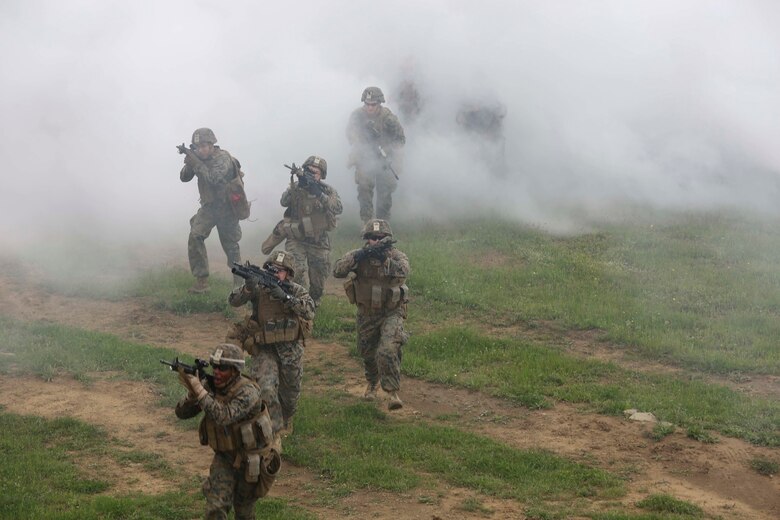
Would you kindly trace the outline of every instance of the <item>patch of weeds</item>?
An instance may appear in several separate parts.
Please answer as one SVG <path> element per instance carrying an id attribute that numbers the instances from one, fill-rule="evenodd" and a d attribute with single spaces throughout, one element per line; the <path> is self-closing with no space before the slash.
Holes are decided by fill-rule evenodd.
<path id="1" fill-rule="evenodd" d="M 661 440 L 675 432 L 675 427 L 673 424 L 666 422 L 660 422 L 655 424 L 651 432 L 648 433 L 648 437 L 657 442 Z"/>
<path id="2" fill-rule="evenodd" d="M 769 476 L 777 475 L 780 470 L 780 464 L 774 461 L 767 459 L 763 457 L 758 457 L 753 459 L 749 463 L 750 467 L 758 473 L 762 475 Z"/>
<path id="3" fill-rule="evenodd" d="M 480 500 L 476 498 L 471 497 L 463 500 L 458 507 L 458 509 L 468 512 L 473 513 L 479 513 L 485 515 L 491 515 L 494 511 L 483 504 Z"/>
<path id="4" fill-rule="evenodd" d="M 696 425 L 692 425 L 687 428 L 686 435 L 689 438 L 707 444 L 713 444 L 717 442 L 717 439 L 709 432 L 700 426 Z"/>
<path id="5" fill-rule="evenodd" d="M 538 506 L 531 506 L 524 511 L 527 520 L 562 520 L 565 518 L 562 513 L 556 511 L 552 511 Z"/>
<path id="6" fill-rule="evenodd" d="M 670 513 L 697 516 L 703 515 L 703 510 L 697 506 L 688 502 L 677 499 L 669 495 L 663 494 L 654 494 L 636 503 L 637 507 L 659 513 Z"/>
<path id="7" fill-rule="evenodd" d="M 440 500 L 435 497 L 433 497 L 429 495 L 419 495 L 417 498 L 418 503 L 429 505 L 436 505 L 440 503 Z"/>

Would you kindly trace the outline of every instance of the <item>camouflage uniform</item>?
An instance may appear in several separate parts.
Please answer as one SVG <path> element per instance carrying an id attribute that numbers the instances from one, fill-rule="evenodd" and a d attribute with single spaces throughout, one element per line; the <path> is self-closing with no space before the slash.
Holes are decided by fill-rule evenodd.
<path id="1" fill-rule="evenodd" d="M 360 250 L 350 251 L 335 263 L 334 276 L 338 278 L 348 278 L 345 287 L 350 302 L 357 304 L 357 345 L 364 362 L 365 376 L 370 388 L 375 388 L 379 383 L 384 391 L 392 394 L 400 390 L 400 369 L 402 357 L 402 348 L 408 339 L 408 335 L 403 327 L 408 299 L 408 288 L 405 283 L 410 271 L 409 258 L 402 252 L 392 247 L 387 250 L 385 261 L 369 256 L 356 263 L 355 256 Z"/>
<path id="2" fill-rule="evenodd" d="M 262 401 L 259 387 L 247 377 L 239 376 L 217 391 L 207 387 L 208 393 L 200 399 L 189 394 L 177 404 L 175 412 L 180 419 L 188 419 L 204 412 L 200 428 L 201 444 L 211 446 L 214 453 L 208 476 L 202 488 L 206 501 L 206 519 L 222 520 L 227 519 L 231 507 L 235 507 L 235 519 L 246 520 L 255 518 L 254 507 L 256 500 L 267 493 L 281 465 L 279 455 L 270 448 L 271 436 L 271 424 L 267 409 Z M 251 438 L 252 446 L 248 448 L 245 444 L 247 438 Z M 254 470 L 254 483 L 249 475 Z"/>
<path id="3" fill-rule="evenodd" d="M 342 213 L 343 207 L 336 189 L 320 181 L 324 193 L 320 196 L 312 195 L 297 183 L 293 183 L 283 194 L 280 202 L 283 207 L 288 207 L 283 228 L 287 237 L 286 250 L 294 256 L 297 268 L 296 279 L 309 290 L 316 306 L 320 303 L 326 279 L 330 273 L 330 255 L 331 245 L 328 232 L 336 227 L 336 216 Z M 308 217 L 311 226 L 304 226 L 300 221 Z"/>
<path id="4" fill-rule="evenodd" d="M 233 262 L 241 262 L 239 244 L 242 234 L 239 222 L 229 202 L 227 191 L 227 184 L 238 175 L 239 169 L 237 163 L 228 152 L 215 145 L 214 152 L 210 158 L 203 160 L 189 154 L 185 157 L 185 163 L 180 173 L 181 182 L 188 182 L 197 176 L 201 207 L 190 221 L 191 229 L 188 242 L 188 253 L 191 272 L 198 279 L 209 277 L 209 268 L 205 240 L 216 225 L 221 245 L 227 257 L 227 263 L 230 268 Z"/>
<path id="5" fill-rule="evenodd" d="M 252 355 L 248 375 L 260 385 L 262 398 L 267 402 L 275 433 L 287 427 L 296 411 L 301 385 L 304 339 L 311 333 L 311 322 L 315 315 L 314 303 L 306 288 L 291 281 L 290 298 L 284 303 L 270 295 L 267 289 L 261 286 L 242 286 L 234 290 L 227 299 L 232 306 L 239 307 L 248 302 L 252 303 L 252 314 L 242 322 L 235 323 L 226 340 L 240 345 Z"/>
<path id="6" fill-rule="evenodd" d="M 381 146 L 396 172 L 400 175 L 402 170 L 402 161 L 400 150 L 405 143 L 404 131 L 397 117 L 387 107 L 381 106 L 376 115 L 369 115 L 363 106 L 354 110 L 349 119 L 346 134 L 352 149 L 348 166 L 355 166 L 355 181 L 357 185 L 361 219 L 365 222 L 375 217 L 386 220 L 390 219 L 392 203 L 392 194 L 397 186 L 397 180 L 379 154 L 377 147 Z M 374 209 L 374 188 L 376 188 L 376 213 Z"/>

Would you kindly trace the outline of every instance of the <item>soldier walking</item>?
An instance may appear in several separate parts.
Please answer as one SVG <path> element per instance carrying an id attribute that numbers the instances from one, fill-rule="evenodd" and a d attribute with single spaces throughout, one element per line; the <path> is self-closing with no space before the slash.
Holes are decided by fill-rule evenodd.
<path id="1" fill-rule="evenodd" d="M 367 241 L 364 247 L 347 253 L 335 263 L 334 277 L 347 279 L 344 285 L 349 301 L 357 306 L 357 344 L 364 363 L 364 370 L 367 383 L 364 398 L 368 400 L 376 399 L 378 385 L 391 396 L 387 407 L 392 411 L 404 406 L 399 396 L 402 349 L 408 338 L 403 326 L 407 314 L 408 290 L 406 280 L 411 270 L 407 256 L 393 246 L 391 226 L 384 220 L 374 219 L 367 222 L 363 231 L 363 238 Z"/>
<path id="2" fill-rule="evenodd" d="M 368 87 L 363 92 L 361 100 L 365 104 L 352 112 L 347 127 L 347 136 L 351 149 L 349 167 L 355 167 L 355 181 L 357 185 L 361 219 L 364 223 L 373 218 L 389 220 L 391 215 L 392 195 L 397 186 L 398 175 L 401 170 L 401 149 L 405 143 L 404 131 L 397 117 L 386 107 L 381 105 L 386 101 L 383 92 L 377 87 Z M 374 191 L 376 187 L 376 214 L 374 210 Z"/>
<path id="3" fill-rule="evenodd" d="M 216 225 L 221 245 L 227 257 L 227 263 L 229 267 L 235 262 L 241 262 L 239 243 L 242 235 L 239 220 L 249 217 L 249 208 L 243 189 L 242 175 L 239 162 L 226 151 L 215 145 L 217 140 L 213 131 L 208 128 L 201 128 L 194 131 L 190 147 L 178 146 L 179 152 L 185 154 L 184 165 L 180 173 L 181 182 L 188 182 L 197 176 L 200 199 L 200 208 L 190 220 L 191 228 L 188 241 L 188 253 L 190 269 L 196 280 L 189 293 L 204 293 L 208 291 L 209 267 L 205 240 Z"/>
<path id="4" fill-rule="evenodd" d="M 206 499 L 205 519 L 226 520 L 231 509 L 235 507 L 235 519 L 240 520 L 255 519 L 254 506 L 257 499 L 266 495 L 282 465 L 279 453 L 271 447 L 272 434 L 270 417 L 260 395 L 260 389 L 253 381 L 240 375 L 245 363 L 242 352 L 236 345 L 222 344 L 217 347 L 209 359 L 213 370 L 213 389 L 207 382 L 205 387 L 197 376 L 186 374 L 180 367 L 179 380 L 189 392 L 176 406 L 175 413 L 181 419 L 188 419 L 204 412 L 199 431 L 201 444 L 208 445 L 213 449 L 214 453 L 207 480 L 203 483 L 203 493 Z"/>
<path id="5" fill-rule="evenodd" d="M 330 261 L 331 242 L 328 232 L 336 228 L 338 215 L 344 211 L 338 193 L 334 188 L 323 182 L 327 175 L 327 161 L 319 156 L 310 156 L 303 164 L 300 170 L 293 168 L 289 186 L 283 194 L 280 202 L 282 206 L 287 208 L 282 221 L 278 223 L 271 235 L 263 242 L 262 249 L 263 254 L 268 254 L 286 238 L 286 250 L 293 255 L 297 267 L 296 280 L 309 290 L 315 306 L 319 306 L 323 293 L 325 282 L 330 273 L 331 266 Z"/>
<path id="6" fill-rule="evenodd" d="M 239 307 L 251 301 L 252 313 L 244 321 L 236 323 L 228 333 L 227 340 L 241 345 L 252 356 L 249 376 L 260 385 L 262 399 L 267 403 L 274 430 L 276 443 L 280 447 L 280 434 L 283 430 L 288 434 L 292 432 L 292 419 L 296 411 L 301 388 L 302 362 L 305 338 L 310 334 L 315 313 L 314 301 L 304 287 L 292 281 L 296 273 L 293 256 L 285 251 L 277 251 L 270 255 L 262 268 L 274 272 L 278 280 L 285 283 L 287 290 L 280 285 L 274 285 L 270 288 L 259 285 L 249 279 L 240 287 L 233 290 L 227 299 L 232 306 Z"/>

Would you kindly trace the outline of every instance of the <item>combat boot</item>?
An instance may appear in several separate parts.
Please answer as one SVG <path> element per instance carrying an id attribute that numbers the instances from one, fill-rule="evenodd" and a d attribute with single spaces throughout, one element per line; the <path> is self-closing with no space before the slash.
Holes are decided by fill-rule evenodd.
<path id="1" fill-rule="evenodd" d="M 266 255 L 271 253 L 275 247 L 282 243 L 285 239 L 285 237 L 277 234 L 274 230 L 264 241 L 261 246 L 261 252 Z"/>
<path id="2" fill-rule="evenodd" d="M 373 383 L 368 383 L 363 398 L 367 401 L 374 401 L 377 396 L 377 385 Z"/>
<path id="3" fill-rule="evenodd" d="M 397 392 L 393 392 L 390 397 L 390 400 L 388 404 L 388 410 L 395 410 L 399 409 L 403 407 L 403 403 L 399 396 L 398 396 Z"/>
<path id="4" fill-rule="evenodd" d="M 198 277 L 192 287 L 188 288 L 188 292 L 192 294 L 202 294 L 208 292 L 209 288 L 208 281 L 208 277 Z"/>

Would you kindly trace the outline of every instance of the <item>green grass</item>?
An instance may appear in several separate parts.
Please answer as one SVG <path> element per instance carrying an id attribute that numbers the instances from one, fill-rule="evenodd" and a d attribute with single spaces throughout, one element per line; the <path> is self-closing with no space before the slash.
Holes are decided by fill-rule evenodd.
<path id="1" fill-rule="evenodd" d="M 0 453 L 4 462 L 0 465 L 0 518 L 23 520 L 53 519 L 58 520 L 165 520 L 190 519 L 201 515 L 204 507 L 198 482 L 191 482 L 180 490 L 157 495 L 133 494 L 112 495 L 112 483 L 92 478 L 84 473 L 74 462 L 86 457 L 100 456 L 103 464 L 139 463 L 156 474 L 164 464 L 153 461 L 154 455 L 138 452 L 125 452 L 100 429 L 70 418 L 48 420 L 38 417 L 16 415 L 0 411 Z M 261 499 L 256 506 L 258 517 L 279 520 L 314 520 L 314 516 L 299 507 L 278 498 Z M 170 471 L 166 467 L 163 476 Z"/>
<path id="2" fill-rule="evenodd" d="M 0 352 L 7 355 L 0 367 L 0 374 L 33 374 L 48 380 L 59 374 L 72 374 L 88 385 L 91 380 L 89 373 L 120 372 L 124 378 L 152 383 L 159 387 L 163 406 L 173 406 L 184 393 L 175 375 L 159 362 L 160 358 L 170 361 L 181 354 L 173 350 L 128 342 L 109 334 L 89 331 L 66 326 L 41 323 L 25 323 L 0 316 Z M 182 355 L 181 361 L 192 363 L 192 359 Z"/>
<path id="3" fill-rule="evenodd" d="M 111 489 L 111 483 L 91 478 L 83 473 L 73 462 L 81 456 L 93 456 L 100 453 L 106 463 L 111 463 L 111 455 L 115 448 L 102 430 L 69 418 L 52 420 L 10 414 L 0 411 L 0 452 L 4 461 L 0 466 L 0 518 L 29 519 L 105 519 L 190 519 L 197 513 L 198 505 L 190 492 L 181 491 L 152 496 L 147 495 L 107 496 Z"/>
<path id="4" fill-rule="evenodd" d="M 296 422 L 296 433 L 285 446 L 285 455 L 294 463 L 315 468 L 322 477 L 332 480 L 335 486 L 376 489 L 397 492 L 407 492 L 420 486 L 428 486 L 432 477 L 488 495 L 521 500 L 556 500 L 581 496 L 597 499 L 623 494 L 623 482 L 609 473 L 572 462 L 541 450 L 516 450 L 489 439 L 448 427 L 388 419 L 386 415 L 371 404 L 350 402 L 348 397 L 334 393 L 326 398 L 303 396 Z"/>
<path id="5" fill-rule="evenodd" d="M 601 329 L 605 341 L 631 347 L 645 357 L 718 373 L 744 372 L 780 374 L 780 351 L 774 343 L 780 332 L 780 228 L 774 223 L 756 223 L 738 216 L 690 215 L 605 226 L 599 231 L 568 237 L 556 237 L 536 228 L 493 220 L 466 220 L 443 225 L 426 222 L 396 226 L 400 249 L 407 253 L 412 262 L 410 324 L 440 324 L 454 318 L 488 326 L 528 325 L 538 321 L 551 321 L 564 329 Z M 334 242 L 339 253 L 360 244 L 354 229 L 347 229 Z"/>
<path id="6" fill-rule="evenodd" d="M 216 312 L 228 317 L 235 316 L 234 308 L 227 303 L 227 298 L 232 289 L 232 281 L 218 276 L 209 276 L 209 291 L 204 294 L 191 294 L 187 291 L 192 285 L 194 280 L 190 272 L 182 268 L 157 268 L 143 272 L 131 285 L 131 295 L 149 298 L 154 306 L 159 309 L 173 312 L 177 314 L 187 314 Z"/>
<path id="7" fill-rule="evenodd" d="M 296 434 L 285 448 L 286 456 L 295 462 L 311 467 L 335 483 L 334 494 L 347 493 L 352 489 L 366 487 L 401 492 L 424 486 L 433 479 L 439 479 L 484 493 L 510 498 L 544 497 L 550 499 L 572 496 L 603 497 L 622 493 L 621 480 L 605 472 L 574 463 L 546 452 L 514 450 L 493 441 L 448 427 L 390 421 L 374 407 L 366 404 L 351 404 L 340 394 L 319 398 L 304 396 L 296 420 Z M 0 374 L 38 374 L 43 376 L 108 372 L 119 373 L 118 377 L 149 382 L 159 387 L 164 402 L 170 407 L 182 393 L 175 376 L 158 363 L 158 359 L 170 359 L 177 354 L 170 350 L 127 342 L 110 335 L 55 325 L 19 322 L 0 317 L 0 352 L 9 355 L 10 362 L 0 365 Z M 143 452 L 127 451 L 116 456 L 119 464 L 138 463 L 152 472 L 165 474 L 168 467 Z"/>
<path id="8" fill-rule="evenodd" d="M 779 463 L 764 457 L 757 457 L 750 460 L 749 463 L 750 467 L 760 474 L 767 476 L 773 476 L 780 473 L 780 465 Z"/>
<path id="9" fill-rule="evenodd" d="M 656 494 L 648 497 L 638 502 L 637 507 L 660 513 L 671 513 L 696 517 L 700 516 L 704 513 L 699 507 L 684 501 L 680 500 L 668 495 L 660 494 Z"/>
<path id="10" fill-rule="evenodd" d="M 601 413 L 620 415 L 624 409 L 634 408 L 654 413 L 658 418 L 697 432 L 697 438 L 706 443 L 707 428 L 759 444 L 780 447 L 780 403 L 774 400 L 751 397 L 724 387 L 696 380 L 628 371 L 610 363 L 573 358 L 558 351 L 518 340 L 506 340 L 489 337 L 469 328 L 447 328 L 416 336 L 405 348 L 403 370 L 405 374 L 437 382 L 476 389 L 515 401 L 530 408 L 548 408 L 557 400 L 581 404 Z"/>

